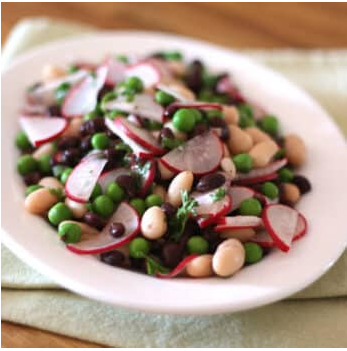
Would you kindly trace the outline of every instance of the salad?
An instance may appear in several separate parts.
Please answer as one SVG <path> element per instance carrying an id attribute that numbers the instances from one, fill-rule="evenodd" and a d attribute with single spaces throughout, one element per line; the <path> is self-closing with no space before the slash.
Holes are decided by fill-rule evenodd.
<path id="1" fill-rule="evenodd" d="M 178 275 L 192 277 L 231 276 L 245 266 L 259 262 L 272 250 L 277 249 L 287 252 L 295 248 L 294 242 L 304 236 L 307 230 L 306 218 L 293 206 L 311 189 L 310 181 L 296 171 L 306 162 L 305 142 L 296 134 L 283 135 L 277 118 L 247 98 L 247 92 L 240 90 L 229 73 L 213 73 L 199 59 L 187 63 L 179 51 L 155 53 L 145 57 L 118 56 L 110 55 L 100 63 L 76 62 L 66 67 L 48 65 L 43 68 L 40 80 L 27 89 L 25 103 L 20 112 L 19 122 L 21 129 L 15 140 L 21 154 L 17 162 L 17 169 L 26 185 L 24 206 L 28 212 L 41 216 L 57 229 L 57 237 L 72 253 L 94 255 L 103 263 L 148 274 L 161 278 L 171 278 Z"/>

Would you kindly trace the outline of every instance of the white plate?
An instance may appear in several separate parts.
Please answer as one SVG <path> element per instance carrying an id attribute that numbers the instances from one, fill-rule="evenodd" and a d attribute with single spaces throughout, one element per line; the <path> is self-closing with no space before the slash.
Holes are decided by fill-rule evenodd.
<path id="1" fill-rule="evenodd" d="M 9 248 L 26 262 L 61 285 L 82 295 L 116 305 L 151 312 L 182 314 L 208 314 L 239 311 L 270 303 L 284 298 L 306 287 L 329 269 L 346 248 L 346 206 L 342 205 L 347 193 L 347 153 L 344 138 L 327 114 L 311 97 L 278 74 L 237 53 L 205 43 L 176 36 L 141 32 L 110 32 L 52 43 L 22 56 L 3 72 L 2 79 L 2 218 L 3 240 Z M 313 185 L 313 191 L 302 199 L 298 207 L 307 217 L 309 228 L 308 235 L 296 243 L 288 255 L 275 250 L 258 264 L 247 267 L 233 277 L 226 279 L 215 278 L 207 279 L 183 279 L 163 280 L 108 266 L 89 256 L 79 256 L 66 250 L 51 227 L 39 217 L 28 214 L 23 209 L 24 187 L 16 171 L 16 161 L 18 154 L 13 145 L 15 135 L 18 130 L 17 116 L 25 88 L 39 78 L 41 67 L 46 63 L 64 64 L 74 59 L 98 60 L 108 52 L 141 54 L 164 49 L 180 49 L 188 59 L 199 57 L 208 65 L 222 71 L 230 71 L 247 95 L 279 116 L 285 132 L 296 132 L 305 138 L 308 149 L 308 164 L 300 171 L 310 179 Z"/>

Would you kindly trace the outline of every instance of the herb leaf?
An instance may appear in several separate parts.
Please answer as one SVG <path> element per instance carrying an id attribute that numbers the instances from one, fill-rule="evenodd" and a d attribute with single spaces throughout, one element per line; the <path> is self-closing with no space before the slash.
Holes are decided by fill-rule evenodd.
<path id="1" fill-rule="evenodd" d="M 169 273 L 170 270 L 165 267 L 151 257 L 149 256 L 145 256 L 146 260 L 146 264 L 147 274 L 152 275 L 156 275 L 154 274 L 160 273 L 164 274 Z"/>
<path id="2" fill-rule="evenodd" d="M 213 202 L 216 202 L 221 200 L 225 197 L 226 193 L 225 189 L 221 187 L 221 188 L 216 189 L 211 195 L 211 196 L 213 200 Z"/>

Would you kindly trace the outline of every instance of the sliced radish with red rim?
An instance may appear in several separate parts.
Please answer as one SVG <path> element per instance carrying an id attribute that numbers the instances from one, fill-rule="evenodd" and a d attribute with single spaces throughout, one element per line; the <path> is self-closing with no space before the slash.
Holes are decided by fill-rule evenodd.
<path id="1" fill-rule="evenodd" d="M 264 207 L 262 217 L 264 225 L 269 234 L 272 238 L 275 244 L 280 250 L 284 251 L 288 251 L 290 248 L 296 231 L 298 219 L 298 212 L 294 209 L 288 206 L 280 204 L 275 204 Z"/>
<path id="2" fill-rule="evenodd" d="M 48 117 L 49 115 L 47 106 L 40 104 L 32 104 L 28 103 L 24 105 L 20 112 L 22 115 L 31 116 L 37 116 Z"/>
<path id="3" fill-rule="evenodd" d="M 88 113 L 94 110 L 96 106 L 98 94 L 102 87 L 104 86 L 108 70 L 107 66 L 100 66 L 95 72 L 95 76 L 91 74 L 87 76 L 78 84 L 72 87 L 67 94 L 64 100 L 62 107 L 62 115 L 69 118 L 74 117 L 78 117 Z"/>
<path id="4" fill-rule="evenodd" d="M 206 132 L 191 139 L 184 144 L 172 150 L 161 158 L 160 161 L 170 170 L 175 173 L 187 170 L 192 172 L 196 175 L 202 175 L 210 173 L 218 169 L 221 160 L 223 156 L 223 145 L 218 137 L 212 132 Z"/>
<path id="5" fill-rule="evenodd" d="M 127 120 L 133 124 L 138 127 L 142 127 L 142 124 L 140 118 L 135 115 L 132 114 L 127 117 Z"/>
<path id="6" fill-rule="evenodd" d="M 140 188 L 139 192 L 139 196 L 145 196 L 148 192 L 149 189 L 153 183 L 155 178 L 156 170 L 156 162 L 153 160 L 149 160 L 151 161 L 147 161 L 144 165 L 134 164 L 130 167 L 132 171 L 139 176 L 141 185 Z"/>
<path id="7" fill-rule="evenodd" d="M 34 104 L 38 104 L 46 106 L 49 106 L 55 103 L 55 92 L 58 87 L 63 83 L 68 83 L 72 85 L 76 84 L 83 80 L 88 74 L 88 70 L 79 70 L 76 72 L 65 76 L 56 80 L 45 83 L 40 84 L 35 88 L 27 93 L 27 99 L 30 103 Z"/>
<path id="8" fill-rule="evenodd" d="M 77 202 L 83 203 L 88 201 L 92 192 L 108 160 L 104 158 L 97 154 L 93 154 L 80 161 L 80 163 L 74 168 L 72 172 L 69 176 L 66 182 L 65 187 L 65 192 L 68 197 L 73 200 Z"/>
<path id="9" fill-rule="evenodd" d="M 126 67 L 127 67 L 125 63 L 121 62 L 115 58 L 114 58 L 110 56 L 106 59 L 105 64 L 108 68 L 105 84 L 109 85 L 114 86 L 121 82 L 125 80 L 126 74 Z"/>
<path id="10" fill-rule="evenodd" d="M 93 237 L 89 237 L 85 240 L 83 240 L 83 235 L 81 241 L 75 244 L 68 244 L 67 248 L 72 251 L 79 254 L 98 254 L 113 250 L 127 243 L 139 234 L 140 230 L 140 219 L 136 210 L 126 202 L 122 202 L 118 207 L 101 232 Z M 116 238 L 110 235 L 109 229 L 112 223 L 120 223 L 124 225 L 125 231 L 123 236 Z"/>
<path id="11" fill-rule="evenodd" d="M 134 114 L 140 117 L 145 118 L 161 123 L 164 121 L 163 116 L 164 110 L 162 106 L 155 102 L 153 96 L 149 94 L 136 94 L 132 101 L 127 101 L 127 96 L 120 95 L 113 100 L 106 102 L 103 107 L 106 111 L 119 110 L 125 112 L 125 113 Z"/>
<path id="12" fill-rule="evenodd" d="M 126 135 L 135 142 L 154 153 L 156 155 L 160 155 L 165 153 L 165 149 L 163 149 L 157 140 L 153 136 L 150 132 L 144 129 L 138 127 L 127 120 L 127 119 L 120 117 L 114 119 L 114 123 L 118 129 L 122 131 Z"/>
<path id="13" fill-rule="evenodd" d="M 214 229 L 214 231 L 219 232 L 224 231 L 230 229 L 239 229 L 256 228 L 262 226 L 262 219 L 258 217 L 254 216 L 229 216 L 231 217 L 226 217 L 218 219 L 218 224 Z"/>
<path id="14" fill-rule="evenodd" d="M 293 241 L 295 241 L 299 239 L 305 235 L 307 231 L 307 222 L 304 216 L 300 213 L 298 215 L 298 219 L 296 228 L 295 233 L 293 239 Z"/>
<path id="15" fill-rule="evenodd" d="M 265 229 L 263 229 L 259 231 L 248 241 L 256 243 L 259 245 L 264 248 L 270 248 L 275 246 L 275 244 L 272 238 Z"/>
<path id="16" fill-rule="evenodd" d="M 260 168 L 254 169 L 247 173 L 238 173 L 234 179 L 235 182 L 240 183 L 254 183 L 275 179 L 277 176 L 276 171 L 277 171 L 283 167 L 287 164 L 287 159 L 283 159 L 279 160 L 272 163 L 267 166 Z"/>
<path id="17" fill-rule="evenodd" d="M 127 77 L 135 77 L 140 78 L 145 88 L 147 88 L 152 87 L 156 85 L 160 82 L 162 78 L 162 74 L 159 67 L 153 62 L 148 61 L 144 61 L 144 62 L 137 63 L 126 68 L 125 75 Z"/>
<path id="18" fill-rule="evenodd" d="M 187 109 L 192 108 L 197 109 L 209 111 L 207 110 L 215 110 L 222 111 L 223 107 L 221 104 L 217 103 L 213 103 L 194 101 L 190 101 L 192 102 L 175 102 L 171 104 L 165 109 L 164 116 L 167 117 L 171 117 L 178 109 L 185 108 Z"/>
<path id="19" fill-rule="evenodd" d="M 113 120 L 106 118 L 105 123 L 108 129 L 109 129 L 116 135 L 126 144 L 131 148 L 134 154 L 141 158 L 149 159 L 154 157 L 154 153 L 140 145 L 127 136 L 123 129 L 121 129 L 115 124 Z"/>
<path id="20" fill-rule="evenodd" d="M 158 89 L 172 96 L 177 100 L 180 102 L 188 102 L 192 100 L 188 98 L 181 93 L 180 86 L 176 83 L 160 83 L 155 87 Z"/>
<path id="21" fill-rule="evenodd" d="M 161 278 L 171 278 L 175 277 L 184 271 L 188 263 L 189 263 L 199 255 L 195 254 L 191 254 L 183 259 L 171 272 L 165 274 L 161 273 L 157 273 L 156 276 L 156 277 Z"/>
<path id="22" fill-rule="evenodd" d="M 98 182 L 100 185 L 103 191 L 104 192 L 105 192 L 107 185 L 112 182 L 116 181 L 117 177 L 121 175 L 128 175 L 132 172 L 128 169 L 124 168 L 117 168 L 110 171 L 105 172 L 101 174 L 98 180 Z"/>
<path id="23" fill-rule="evenodd" d="M 57 138 L 64 132 L 67 127 L 67 121 L 63 118 L 57 117 L 35 116 L 23 116 L 18 120 L 21 126 L 33 146 L 37 147 L 45 143 L 53 140 Z"/>
<path id="24" fill-rule="evenodd" d="M 247 187 L 239 186 L 230 186 L 230 187 L 227 192 L 231 197 L 232 201 L 232 205 L 231 212 L 239 208 L 241 203 L 245 200 L 254 196 L 255 192 L 253 189 Z"/>

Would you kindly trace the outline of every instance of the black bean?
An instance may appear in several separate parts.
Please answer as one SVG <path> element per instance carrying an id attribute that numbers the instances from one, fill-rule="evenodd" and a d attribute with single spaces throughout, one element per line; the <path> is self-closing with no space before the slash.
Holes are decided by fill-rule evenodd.
<path id="1" fill-rule="evenodd" d="M 198 135 L 202 134 L 208 130 L 208 126 L 205 124 L 201 124 L 203 123 L 199 124 L 193 129 L 192 133 L 192 137 L 194 137 Z"/>
<path id="2" fill-rule="evenodd" d="M 91 122 L 90 120 L 85 122 L 80 126 L 80 131 L 82 136 L 86 136 L 92 134 L 93 134 L 92 124 L 89 122 Z"/>
<path id="3" fill-rule="evenodd" d="M 182 248 L 179 243 L 171 242 L 167 242 L 162 248 L 162 250 L 161 255 L 165 266 L 167 266 L 171 268 L 175 267 L 181 260 L 183 256 L 183 252 Z"/>
<path id="4" fill-rule="evenodd" d="M 74 148 L 78 147 L 80 143 L 80 139 L 78 137 L 72 136 L 64 136 L 60 138 L 57 145 L 58 149 L 65 150 L 65 149 Z"/>
<path id="5" fill-rule="evenodd" d="M 203 71 L 203 66 L 201 62 L 197 60 L 194 60 L 190 65 L 188 69 L 188 73 L 186 77 L 186 83 L 188 87 L 189 88 L 196 93 L 198 93 L 201 89 L 203 85 L 203 81 L 202 77 Z"/>
<path id="6" fill-rule="evenodd" d="M 106 132 L 105 132 L 108 137 L 112 140 L 114 140 L 118 139 L 118 136 L 115 134 L 110 130 L 106 130 Z"/>
<path id="7" fill-rule="evenodd" d="M 121 175 L 117 177 L 116 181 L 118 184 L 120 186 L 126 191 L 129 196 L 129 197 L 133 197 L 136 195 L 137 187 L 135 178 L 129 175 Z"/>
<path id="8" fill-rule="evenodd" d="M 101 261 L 107 264 L 114 266 L 120 266 L 124 263 L 125 259 L 125 255 L 121 252 L 116 250 L 108 252 L 106 252 L 101 254 L 100 257 Z"/>
<path id="9" fill-rule="evenodd" d="M 24 176 L 24 180 L 25 184 L 29 186 L 30 185 L 36 184 L 40 181 L 41 177 L 41 176 L 39 172 L 33 172 Z"/>
<path id="10" fill-rule="evenodd" d="M 218 239 L 218 233 L 216 233 L 213 229 L 213 227 L 207 227 L 202 230 L 202 236 L 210 243 L 212 243 Z"/>
<path id="11" fill-rule="evenodd" d="M 212 173 L 214 174 L 209 174 L 202 177 L 199 181 L 196 186 L 196 190 L 202 192 L 210 191 L 211 190 L 217 188 L 221 186 L 225 183 L 226 180 L 224 175 L 220 173 Z"/>
<path id="12" fill-rule="evenodd" d="M 65 164 L 65 165 L 73 167 L 79 162 L 81 157 L 81 153 L 79 149 L 75 148 L 70 148 L 68 149 L 63 151 L 62 155 L 61 156 L 61 163 Z"/>
<path id="13" fill-rule="evenodd" d="M 122 159 L 123 153 L 121 150 L 117 150 L 113 148 L 109 148 L 105 150 L 104 149 L 104 153 L 103 151 L 105 157 L 109 162 L 114 163 L 118 161 L 121 157 Z"/>
<path id="14" fill-rule="evenodd" d="M 216 238 L 216 239 L 211 242 L 210 241 L 209 249 L 209 253 L 214 254 L 218 247 L 225 239 L 220 238 Z"/>
<path id="15" fill-rule="evenodd" d="M 91 226 L 100 230 L 105 226 L 105 222 L 101 217 L 96 214 L 92 212 L 87 212 L 84 216 L 83 218 L 85 223 Z"/>
<path id="16" fill-rule="evenodd" d="M 166 127 L 165 127 L 161 129 L 159 137 L 159 141 L 160 141 L 165 138 L 170 139 L 174 139 L 175 137 L 171 129 Z"/>
<path id="17" fill-rule="evenodd" d="M 104 85 L 100 91 L 99 91 L 98 95 L 98 99 L 99 101 L 108 93 L 114 90 L 114 88 L 113 87 L 108 85 Z"/>
<path id="18" fill-rule="evenodd" d="M 224 119 L 224 118 L 219 117 L 215 116 L 217 117 L 212 117 L 209 121 L 211 126 L 214 127 L 220 127 L 222 128 L 226 126 L 227 125 Z"/>
<path id="19" fill-rule="evenodd" d="M 125 228 L 123 224 L 121 223 L 114 222 L 110 225 L 109 229 L 109 233 L 112 237 L 117 238 L 123 236 L 125 232 Z"/>
<path id="20" fill-rule="evenodd" d="M 107 127 L 106 127 L 104 118 L 102 117 L 98 117 L 89 121 L 91 124 L 92 130 L 93 128 L 93 133 L 101 132 L 106 131 Z"/>
<path id="21" fill-rule="evenodd" d="M 228 126 L 224 127 L 222 127 L 221 130 L 220 138 L 224 141 L 227 141 L 229 139 L 230 135 L 230 131 Z"/>
<path id="22" fill-rule="evenodd" d="M 59 105 L 51 105 L 53 106 L 49 106 L 48 111 L 50 116 L 54 117 L 61 116 L 61 109 Z"/>
<path id="23" fill-rule="evenodd" d="M 146 264 L 146 260 L 142 258 L 134 258 L 130 257 L 130 265 L 133 269 L 138 271 L 145 272 L 147 271 Z"/>
<path id="24" fill-rule="evenodd" d="M 176 213 L 177 209 L 173 205 L 168 202 L 164 202 L 161 206 L 161 208 L 167 218 L 169 218 L 173 217 Z"/>
<path id="25" fill-rule="evenodd" d="M 80 144 L 80 148 L 84 154 L 85 153 L 92 149 L 91 141 L 91 137 L 89 136 L 87 136 L 82 139 Z"/>
<path id="26" fill-rule="evenodd" d="M 292 182 L 299 188 L 300 192 L 302 195 L 307 193 L 311 191 L 311 184 L 309 180 L 305 177 L 300 175 L 295 175 Z"/>
<path id="27" fill-rule="evenodd" d="M 152 254 L 157 256 L 161 255 L 162 248 L 166 243 L 167 242 L 163 237 L 151 242 L 150 251 Z"/>

